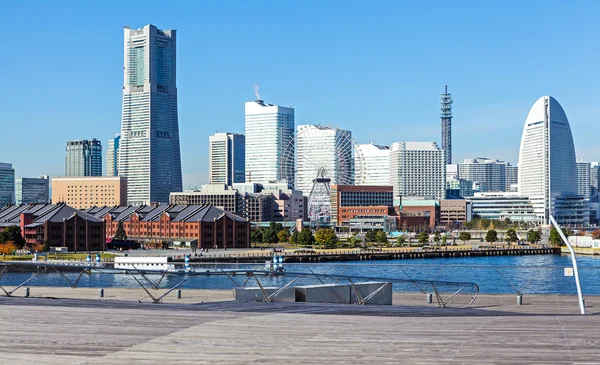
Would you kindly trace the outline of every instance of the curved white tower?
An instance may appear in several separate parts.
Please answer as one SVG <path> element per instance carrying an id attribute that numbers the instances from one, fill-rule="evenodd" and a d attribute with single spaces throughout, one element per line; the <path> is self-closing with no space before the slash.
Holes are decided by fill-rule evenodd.
<path id="1" fill-rule="evenodd" d="M 544 224 L 548 224 L 548 215 L 563 216 L 563 212 L 557 210 L 566 209 L 565 202 L 578 201 L 577 192 L 577 184 L 576 161 L 574 145 L 569 123 L 565 113 L 560 104 L 552 96 L 543 96 L 536 101 L 528 114 L 523 131 L 519 154 L 518 187 L 521 194 L 530 197 L 534 205 L 534 209 Z M 569 223 L 580 214 L 575 212 L 571 213 L 572 219 L 568 219 Z"/>

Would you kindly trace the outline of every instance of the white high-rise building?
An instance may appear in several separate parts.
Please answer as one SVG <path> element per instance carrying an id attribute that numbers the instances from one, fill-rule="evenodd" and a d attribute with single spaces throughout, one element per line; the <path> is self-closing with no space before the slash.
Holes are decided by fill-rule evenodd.
<path id="1" fill-rule="evenodd" d="M 296 146 L 296 166 L 295 189 L 302 191 L 305 196 L 309 196 L 313 187 L 313 180 L 323 177 L 330 180 L 330 185 L 340 184 L 347 185 L 354 183 L 354 170 L 353 141 L 351 137 L 351 132 L 328 126 L 316 125 L 299 125 L 297 129 Z"/>
<path id="2" fill-rule="evenodd" d="M 458 174 L 461 179 L 471 181 L 474 183 L 479 183 L 479 185 L 483 190 L 481 191 L 506 191 L 506 169 L 507 163 L 502 161 L 485 158 L 476 158 L 474 159 L 465 159 L 463 163 L 459 163 L 458 166 L 459 171 Z"/>
<path id="3" fill-rule="evenodd" d="M 209 137 L 209 184 L 225 184 L 230 187 L 235 183 L 243 183 L 245 180 L 245 138 L 243 134 L 223 133 L 216 133 Z"/>
<path id="4" fill-rule="evenodd" d="M 574 144 L 568 119 L 562 107 L 553 97 L 543 96 L 536 101 L 529 112 L 524 125 L 519 154 L 519 176 L 518 187 L 520 195 L 529 197 L 532 202 L 535 212 L 544 224 L 549 224 L 549 216 L 553 215 L 560 224 L 585 224 L 589 218 L 589 212 L 583 198 L 577 195 L 577 174 Z"/>
<path id="5" fill-rule="evenodd" d="M 506 166 L 506 191 L 509 192 L 517 192 L 518 190 L 518 168 L 519 167 L 508 164 Z"/>
<path id="6" fill-rule="evenodd" d="M 577 175 L 577 194 L 582 196 L 589 201 L 592 193 L 592 188 L 591 181 L 592 183 L 591 174 L 591 165 L 589 162 L 585 162 L 581 159 L 576 159 Z"/>
<path id="7" fill-rule="evenodd" d="M 176 30 L 161 30 L 152 25 L 148 25 L 136 30 L 124 27 L 124 67 L 123 110 L 119 153 L 118 174 L 128 179 L 128 203 L 134 205 L 149 204 L 155 202 L 169 202 L 169 193 L 182 191 L 182 179 L 177 107 L 176 66 Z"/>
<path id="8" fill-rule="evenodd" d="M 459 164 L 447 164 L 446 167 L 446 180 L 455 180 L 460 178 L 459 174 L 458 165 Z"/>
<path id="9" fill-rule="evenodd" d="M 444 151 L 439 148 L 435 142 L 397 142 L 392 144 L 390 154 L 390 182 L 394 190 L 394 204 L 399 203 L 400 199 L 405 196 L 409 196 L 432 197 L 436 199 L 445 199 L 445 180 L 446 176 L 445 169 L 446 165 L 445 160 Z"/>
<path id="10" fill-rule="evenodd" d="M 106 163 L 106 176 L 118 176 L 118 162 L 119 154 L 120 138 L 120 134 L 116 134 L 115 137 L 108 140 L 107 148 Z"/>
<path id="11" fill-rule="evenodd" d="M 245 181 L 253 183 L 267 183 L 280 180 L 283 156 L 285 149 L 293 151 L 294 135 L 294 109 L 290 107 L 283 107 L 265 103 L 261 99 L 251 102 L 245 102 L 245 109 Z"/>
<path id="12" fill-rule="evenodd" d="M 590 165 L 591 165 L 590 172 L 590 181 L 592 188 L 592 195 L 596 195 L 600 190 L 599 191 L 600 185 L 600 163 L 598 162 L 591 162 Z"/>
<path id="13" fill-rule="evenodd" d="M 355 180 L 356 185 L 379 186 L 390 186 L 390 147 L 386 146 L 376 145 L 371 142 L 367 144 L 361 144 L 357 146 L 357 152 L 358 156 L 355 156 L 355 166 L 362 163 L 363 170 L 360 177 L 357 176 Z"/>

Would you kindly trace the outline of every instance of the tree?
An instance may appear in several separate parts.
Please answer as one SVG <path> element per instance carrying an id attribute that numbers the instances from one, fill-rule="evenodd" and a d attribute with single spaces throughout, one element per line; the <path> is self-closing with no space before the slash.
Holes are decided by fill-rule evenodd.
<path id="1" fill-rule="evenodd" d="M 366 232 L 365 237 L 366 241 L 369 242 L 376 242 L 376 233 L 374 230 L 370 230 Z"/>
<path id="2" fill-rule="evenodd" d="M 460 232 L 459 237 L 460 240 L 463 241 L 463 244 L 470 240 L 471 238 L 471 234 L 468 232 Z"/>
<path id="3" fill-rule="evenodd" d="M 518 241 L 518 237 L 516 231 L 513 229 L 511 228 L 507 230 L 505 235 L 505 239 L 509 244 L 513 242 L 517 242 Z"/>
<path id="4" fill-rule="evenodd" d="M 596 229 L 598 230 L 594 230 L 591 234 L 593 239 L 600 239 L 600 229 Z"/>
<path id="5" fill-rule="evenodd" d="M 298 235 L 298 244 L 301 245 L 305 246 L 312 245 L 315 241 L 315 239 L 311 230 L 307 228 L 306 229 L 302 229 L 302 230 Z"/>
<path id="6" fill-rule="evenodd" d="M 260 243 L 263 241 L 262 234 L 262 230 L 260 229 L 253 229 L 251 232 L 251 242 L 256 243 Z"/>
<path id="7" fill-rule="evenodd" d="M 4 229 L 0 234 L 0 243 L 6 243 L 10 242 L 20 249 L 25 245 L 25 241 L 22 236 L 21 229 L 19 226 L 9 226 Z"/>
<path id="8" fill-rule="evenodd" d="M 329 228 L 322 228 L 318 230 L 317 230 L 314 237 L 315 241 L 323 247 L 330 247 L 334 245 L 337 241 L 337 237 L 335 233 L 336 232 Z"/>
<path id="9" fill-rule="evenodd" d="M 422 244 L 428 243 L 429 239 L 429 235 L 425 232 L 421 232 L 418 237 L 418 242 Z"/>
<path id="10" fill-rule="evenodd" d="M 115 234 L 114 239 L 119 241 L 123 241 L 127 240 L 127 236 L 125 231 L 124 229 L 123 222 L 121 221 L 119 221 L 117 227 L 116 233 Z"/>
<path id="11" fill-rule="evenodd" d="M 492 230 L 488 230 L 488 231 L 485 238 L 486 242 L 491 243 L 496 242 L 498 238 L 497 236 L 497 232 L 495 230 L 491 229 Z"/>
<path id="12" fill-rule="evenodd" d="M 397 245 L 402 246 L 404 246 L 406 244 L 406 240 L 404 236 L 403 235 L 399 235 L 396 240 Z"/>
<path id="13" fill-rule="evenodd" d="M 447 245 L 447 237 L 448 239 L 447 235 L 445 235 L 441 237 L 442 245 L 445 246 Z"/>
<path id="14" fill-rule="evenodd" d="M 13 242 L 9 241 L 1 244 L 0 245 L 0 252 L 1 254 L 10 255 L 14 253 L 17 249 L 16 245 Z"/>
<path id="15" fill-rule="evenodd" d="M 386 233 L 382 231 L 377 231 L 375 234 L 375 241 L 381 243 L 388 243 L 388 238 Z"/>
<path id="16" fill-rule="evenodd" d="M 495 230 L 495 225 L 493 220 L 492 220 L 489 225 L 488 230 Z"/>
<path id="17" fill-rule="evenodd" d="M 440 233 L 436 231 L 434 235 L 434 238 L 433 239 L 436 244 L 439 244 L 440 240 L 441 242 L 441 237 Z"/>
<path id="18" fill-rule="evenodd" d="M 540 241 L 541 239 L 539 231 L 535 230 L 529 230 L 527 233 L 527 241 L 531 243 L 536 243 Z"/>
<path id="19" fill-rule="evenodd" d="M 554 245 L 561 245 L 562 241 L 560 236 L 558 232 L 555 227 L 552 227 L 550 231 L 550 233 L 549 242 Z"/>
<path id="20" fill-rule="evenodd" d="M 299 234 L 298 231 L 294 230 L 294 231 L 291 236 L 290 235 L 289 242 L 293 245 L 297 245 L 298 243 L 298 238 Z"/>
<path id="21" fill-rule="evenodd" d="M 279 242 L 286 242 L 289 240 L 290 236 L 289 232 L 287 230 L 283 229 L 277 233 L 278 241 Z"/>

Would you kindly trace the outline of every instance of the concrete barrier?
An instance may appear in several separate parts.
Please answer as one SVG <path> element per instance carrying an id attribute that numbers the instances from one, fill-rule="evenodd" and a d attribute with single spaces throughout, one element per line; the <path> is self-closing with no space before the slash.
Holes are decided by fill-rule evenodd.
<path id="1" fill-rule="evenodd" d="M 392 305 L 392 282 L 364 282 L 362 283 L 355 283 L 353 288 L 351 286 L 351 303 L 360 304 L 360 300 L 356 292 L 357 290 L 361 298 L 365 298 L 378 289 L 383 286 L 383 288 L 377 292 L 374 296 L 369 299 L 365 304 L 370 305 Z"/>
<path id="2" fill-rule="evenodd" d="M 301 286 L 295 287 L 295 292 L 296 302 L 307 302 L 330 303 L 350 303 L 350 284 L 324 284 L 320 285 Z"/>
<path id="3" fill-rule="evenodd" d="M 253 302 L 256 301 L 263 301 L 266 299 L 262 290 L 258 287 L 247 287 L 245 288 L 234 288 L 233 291 L 234 300 L 237 301 Z M 295 293 L 294 288 L 286 288 L 280 293 L 271 299 L 274 302 L 295 302 Z M 274 287 L 264 287 L 264 290 L 268 296 L 276 292 L 280 288 Z"/>

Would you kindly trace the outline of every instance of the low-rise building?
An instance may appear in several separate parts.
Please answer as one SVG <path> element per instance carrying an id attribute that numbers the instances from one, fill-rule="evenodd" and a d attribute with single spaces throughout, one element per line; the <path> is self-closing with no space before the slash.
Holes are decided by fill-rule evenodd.
<path id="1" fill-rule="evenodd" d="M 529 197 L 512 192 L 488 192 L 486 193 L 475 193 L 475 196 L 467 199 L 472 203 L 472 211 L 473 215 L 482 218 L 503 220 L 508 218 L 512 221 L 519 221 L 537 223 L 541 223 L 542 217 L 536 214 L 532 203 Z"/>
<path id="2" fill-rule="evenodd" d="M 127 235 L 128 239 L 143 242 L 164 242 L 197 241 L 197 247 L 206 248 L 248 248 L 250 244 L 250 223 L 242 217 L 210 205 L 160 205 L 152 206 L 92 207 L 85 212 L 105 221 L 105 234 L 106 238 L 113 237 L 116 233 L 119 222 L 123 222 L 123 227 Z"/>
<path id="3" fill-rule="evenodd" d="M 393 208 L 393 186 L 373 186 L 335 185 L 331 185 L 331 221 L 338 226 L 347 225 L 353 219 L 360 217 L 376 217 L 395 216 L 395 212 Z"/>
<path id="4" fill-rule="evenodd" d="M 19 226 L 26 243 L 30 245 L 47 243 L 52 247 L 64 247 L 71 251 L 105 251 L 105 229 L 103 220 L 64 204 L 33 204 L 31 205 L 18 205 L 8 206 L 0 209 L 0 231 L 10 226 Z"/>
<path id="5" fill-rule="evenodd" d="M 401 200 L 400 205 L 395 207 L 396 212 L 399 217 L 398 227 L 404 230 L 415 227 L 420 227 L 425 224 L 429 227 L 432 228 L 438 225 L 439 223 L 440 208 L 438 200 L 415 197 L 403 197 Z"/>
<path id="6" fill-rule="evenodd" d="M 64 177 L 52 178 L 52 203 L 64 203 L 77 209 L 86 209 L 95 206 L 118 206 L 127 204 L 127 178 L 119 176 L 95 176 L 91 177 Z"/>
<path id="7" fill-rule="evenodd" d="M 443 226 L 451 227 L 455 228 L 471 220 L 472 216 L 471 202 L 463 199 L 444 199 L 446 200 L 441 200 L 439 204 L 440 208 L 440 215 L 439 224 Z"/>

